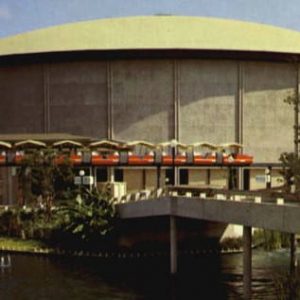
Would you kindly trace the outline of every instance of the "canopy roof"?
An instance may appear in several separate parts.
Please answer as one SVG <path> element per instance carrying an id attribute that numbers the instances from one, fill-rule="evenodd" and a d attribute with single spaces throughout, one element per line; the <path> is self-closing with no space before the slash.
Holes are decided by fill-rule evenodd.
<path id="1" fill-rule="evenodd" d="M 34 147 L 34 148 L 39 147 L 46 147 L 46 144 L 44 142 L 33 140 L 25 140 L 23 141 L 17 142 L 13 145 L 16 147 L 25 147 L 29 148 Z"/>
<path id="2" fill-rule="evenodd" d="M 70 147 L 68 146 L 75 147 L 81 147 L 84 145 L 81 143 L 76 141 L 70 140 L 64 140 L 60 141 L 53 143 L 53 147 L 58 147 L 63 146 Z"/>
<path id="3" fill-rule="evenodd" d="M 0 149 L 3 148 L 8 148 L 6 149 L 12 148 L 12 145 L 10 143 L 2 141 L 0 141 Z"/>
<path id="4" fill-rule="evenodd" d="M 143 146 L 151 149 L 155 149 L 156 147 L 156 145 L 147 141 L 141 140 L 137 140 L 139 141 L 132 141 L 127 143 L 127 146 L 131 147 L 134 146 Z"/>
<path id="5" fill-rule="evenodd" d="M 102 19 L 62 25 L 38 30 L 9 37 L 0 40 L 0 56 L 18 54 L 25 54 L 59 52 L 99 50 L 112 50 L 179 49 L 206 50 L 265 52 L 300 54 L 300 32 L 259 24 L 226 19 L 174 16 L 148 16 L 146 17 L 137 17 Z"/>

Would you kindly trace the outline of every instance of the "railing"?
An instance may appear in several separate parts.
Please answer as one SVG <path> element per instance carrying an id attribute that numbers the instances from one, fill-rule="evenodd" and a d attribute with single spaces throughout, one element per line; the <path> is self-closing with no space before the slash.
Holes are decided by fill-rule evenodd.
<path id="1" fill-rule="evenodd" d="M 184 197 L 189 198 L 191 197 L 203 199 L 223 200 L 232 201 L 247 201 L 257 203 L 269 203 L 281 205 L 287 204 L 290 205 L 300 205 L 300 200 L 295 194 L 289 193 L 269 191 L 231 191 L 223 189 L 216 189 L 208 187 L 177 186 L 173 187 L 168 187 L 151 190 L 143 190 L 136 192 L 130 193 L 118 199 L 115 199 L 116 203 L 125 203 L 138 201 L 143 200 L 150 200 L 157 199 L 163 197 Z"/>

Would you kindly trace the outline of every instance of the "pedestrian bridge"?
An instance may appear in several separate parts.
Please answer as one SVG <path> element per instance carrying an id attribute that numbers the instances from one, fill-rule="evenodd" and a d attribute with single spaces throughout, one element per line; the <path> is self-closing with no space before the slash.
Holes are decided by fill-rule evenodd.
<path id="1" fill-rule="evenodd" d="M 300 202 L 290 195 L 286 195 L 279 193 L 275 195 L 258 192 L 234 192 L 213 190 L 207 190 L 209 195 L 202 189 L 186 188 L 172 188 L 164 192 L 161 190 L 145 195 L 144 191 L 137 195 L 122 199 L 117 207 L 120 217 L 124 219 L 152 217 L 159 216 L 165 216 L 170 218 L 170 270 L 171 274 L 177 273 L 177 238 L 176 219 L 181 217 L 188 218 L 233 224 L 243 225 L 243 273 L 244 299 L 251 299 L 252 263 L 252 227 L 274 230 L 290 233 L 290 267 L 291 273 L 294 273 L 297 265 L 296 248 L 296 241 L 295 234 L 300 232 Z"/>
<path id="2" fill-rule="evenodd" d="M 237 191 L 233 192 L 227 191 L 210 190 L 189 188 L 172 188 L 165 191 L 161 189 L 151 193 L 144 191 L 129 195 L 123 198 L 118 205 L 118 210 L 121 218 L 137 218 L 161 216 L 169 216 L 190 218 L 248 226 L 291 233 L 300 233 L 300 202 L 290 197 L 282 196 L 277 192 L 277 196 L 267 196 L 261 192 L 245 192 Z"/>

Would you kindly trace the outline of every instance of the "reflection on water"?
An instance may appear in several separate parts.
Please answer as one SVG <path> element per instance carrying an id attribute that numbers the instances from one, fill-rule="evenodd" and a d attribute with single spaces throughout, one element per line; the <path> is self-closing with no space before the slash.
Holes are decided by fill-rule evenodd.
<path id="1" fill-rule="evenodd" d="M 51 300 L 70 299 L 75 300 L 83 299 L 87 300 L 102 299 L 168 299 L 172 300 L 185 299 L 242 299 L 242 254 L 232 254 L 219 257 L 211 256 L 192 258 L 179 258 L 179 275 L 175 278 L 171 278 L 168 274 L 169 265 L 168 258 L 126 259 L 117 259 L 109 261 L 104 261 L 99 259 L 51 257 L 16 255 L 11 256 L 11 268 L 1 268 L 0 273 L 0 299 L 15 300 Z M 274 280 L 277 275 L 287 272 L 289 267 L 289 255 L 288 251 L 267 252 L 257 250 L 253 251 L 253 299 L 276 299 L 276 290 L 274 286 Z M 210 297 L 202 298 L 205 294 Z"/>

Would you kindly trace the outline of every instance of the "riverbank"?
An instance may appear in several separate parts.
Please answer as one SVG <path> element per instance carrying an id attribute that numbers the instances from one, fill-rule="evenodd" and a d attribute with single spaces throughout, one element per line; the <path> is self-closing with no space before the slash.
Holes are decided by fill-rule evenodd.
<path id="1" fill-rule="evenodd" d="M 42 255 L 53 255 L 76 256 L 89 257 L 112 258 L 131 258 L 154 257 L 161 257 L 168 256 L 170 253 L 163 251 L 155 251 L 157 252 L 149 251 L 145 252 L 139 251 L 98 251 L 96 252 L 92 250 L 88 251 L 87 250 L 73 249 L 75 250 L 67 249 L 53 248 L 49 246 L 41 241 L 35 240 L 25 240 L 16 238 L 0 237 L 0 251 L 4 252 L 15 253 L 39 254 Z M 229 254 L 240 253 L 244 250 L 241 248 L 225 248 L 223 249 L 192 249 L 183 251 L 178 254 L 183 255 L 190 255 L 195 256 L 202 255 L 225 254 Z"/>

